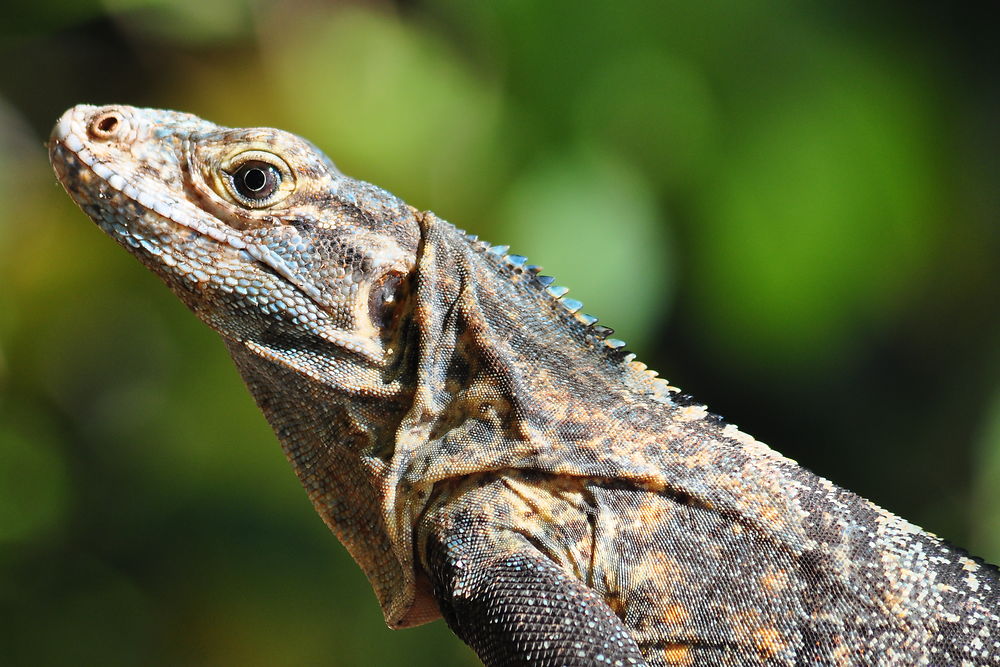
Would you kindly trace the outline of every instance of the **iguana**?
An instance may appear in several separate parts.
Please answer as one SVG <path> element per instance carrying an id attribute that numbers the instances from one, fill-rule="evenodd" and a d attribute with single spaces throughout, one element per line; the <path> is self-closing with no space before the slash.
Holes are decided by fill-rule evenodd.
<path id="1" fill-rule="evenodd" d="M 646 368 L 539 268 L 369 184 L 345 177 L 312 143 L 277 129 L 228 129 L 184 113 L 119 106 L 80 106 L 67 110 L 53 130 L 48 151 L 59 181 L 88 216 L 157 275 L 222 339 L 320 515 L 367 575 L 391 628 L 417 625 L 440 617 L 490 665 L 1000 665 L 1000 576 L 995 568 L 805 469 L 706 411 Z"/>

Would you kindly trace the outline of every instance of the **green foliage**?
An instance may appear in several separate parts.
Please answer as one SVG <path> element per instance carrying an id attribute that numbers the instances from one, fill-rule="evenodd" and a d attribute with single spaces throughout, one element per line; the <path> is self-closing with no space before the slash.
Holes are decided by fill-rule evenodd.
<path id="1" fill-rule="evenodd" d="M 851 53 L 828 52 L 819 45 L 809 64 L 798 63 L 796 77 L 782 90 L 748 108 L 738 135 L 731 140 L 727 158 L 704 183 L 710 195 L 702 198 L 699 218 L 705 225 L 698 244 L 696 298 L 720 350 L 752 364 L 808 364 L 812 369 L 825 363 L 836 364 L 844 346 L 858 344 L 851 331 L 861 322 L 878 325 L 909 300 L 907 292 L 921 288 L 920 274 L 933 264 L 934 238 L 945 194 L 942 180 L 934 180 L 935 153 L 925 119 L 928 109 L 917 88 L 905 84 L 906 71 L 879 71 L 879 63 L 862 62 Z M 744 335 L 732 338 L 726 331 L 737 328 Z"/>
<path id="2" fill-rule="evenodd" d="M 545 270 L 557 277 L 557 284 L 573 286 L 573 297 L 584 300 L 586 313 L 613 313 L 612 325 L 628 335 L 628 342 L 638 349 L 647 348 L 654 335 L 654 325 L 663 321 L 669 313 L 673 260 L 665 226 L 659 218 L 652 189 L 639 172 L 606 153 L 580 149 L 540 160 L 522 170 L 508 192 L 502 210 L 504 241 L 533 259 L 543 258 Z M 616 277 L 631 271 L 630 267 L 642 267 L 642 272 L 624 286 Z M 623 289 L 627 289 L 627 298 L 623 298 Z"/>

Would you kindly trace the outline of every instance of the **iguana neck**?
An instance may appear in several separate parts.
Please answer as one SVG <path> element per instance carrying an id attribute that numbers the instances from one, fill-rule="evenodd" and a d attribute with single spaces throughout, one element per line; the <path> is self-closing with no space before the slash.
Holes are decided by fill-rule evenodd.
<path id="1" fill-rule="evenodd" d="M 432 484 L 440 478 L 428 472 L 426 459 L 448 441 L 465 450 L 482 470 L 514 465 L 532 466 L 533 452 L 553 457 L 560 443 L 586 443 L 595 448 L 618 432 L 628 432 L 633 440 L 646 424 L 649 438 L 659 439 L 671 412 L 683 408 L 672 401 L 672 389 L 628 354 L 613 348 L 550 293 L 532 271 L 508 264 L 503 255 L 489 252 L 486 244 L 469 241 L 462 232 L 430 213 L 418 214 L 422 237 L 416 268 L 413 319 L 419 333 L 413 410 L 402 420 L 396 446 L 397 465 L 411 467 L 400 474 L 416 484 Z M 465 468 L 460 465 L 453 474 L 462 474 Z"/>
<path id="2" fill-rule="evenodd" d="M 278 437 L 284 452 L 318 513 L 366 574 L 387 618 L 398 617 L 413 604 L 415 591 L 412 568 L 400 561 L 389 536 L 394 532 L 386 524 L 383 505 L 390 469 L 391 450 L 399 415 L 406 414 L 410 395 L 404 388 L 385 396 L 351 396 L 349 400 L 337 389 L 310 378 L 286 364 L 263 357 L 239 341 L 227 340 L 227 347 L 251 393 Z M 437 611 L 433 606 L 424 609 L 417 623 L 436 617 Z"/>

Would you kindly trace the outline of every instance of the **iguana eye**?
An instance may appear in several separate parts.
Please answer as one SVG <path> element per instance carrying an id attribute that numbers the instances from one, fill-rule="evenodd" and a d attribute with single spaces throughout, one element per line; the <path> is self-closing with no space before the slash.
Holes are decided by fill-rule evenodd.
<path id="1" fill-rule="evenodd" d="M 240 166 L 236 172 L 231 175 L 233 186 L 238 193 L 247 199 L 258 202 L 266 200 L 276 192 L 281 182 L 281 175 L 279 170 L 272 165 L 261 161 L 254 160 L 247 162 Z"/>
<path id="2" fill-rule="evenodd" d="M 215 183 L 220 183 L 234 201 L 247 208 L 258 209 L 272 206 L 283 199 L 295 189 L 295 179 L 286 162 L 275 154 L 260 150 L 243 151 L 221 164 L 221 171 L 217 172 Z"/>

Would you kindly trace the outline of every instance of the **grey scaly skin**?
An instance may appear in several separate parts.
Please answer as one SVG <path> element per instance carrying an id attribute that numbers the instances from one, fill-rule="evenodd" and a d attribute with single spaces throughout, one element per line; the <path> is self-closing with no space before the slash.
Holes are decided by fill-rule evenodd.
<path id="1" fill-rule="evenodd" d="M 1000 578 L 995 568 L 811 473 L 694 404 L 649 371 L 524 258 L 491 246 L 371 185 L 345 177 L 311 143 L 276 129 L 226 129 L 187 114 L 119 106 L 78 106 L 66 112 L 53 131 L 49 153 L 58 178 L 86 214 L 165 282 L 224 342 L 319 513 L 366 573 L 391 627 L 413 626 L 441 616 L 490 665 L 678 664 L 683 665 L 1000 665 Z"/>

